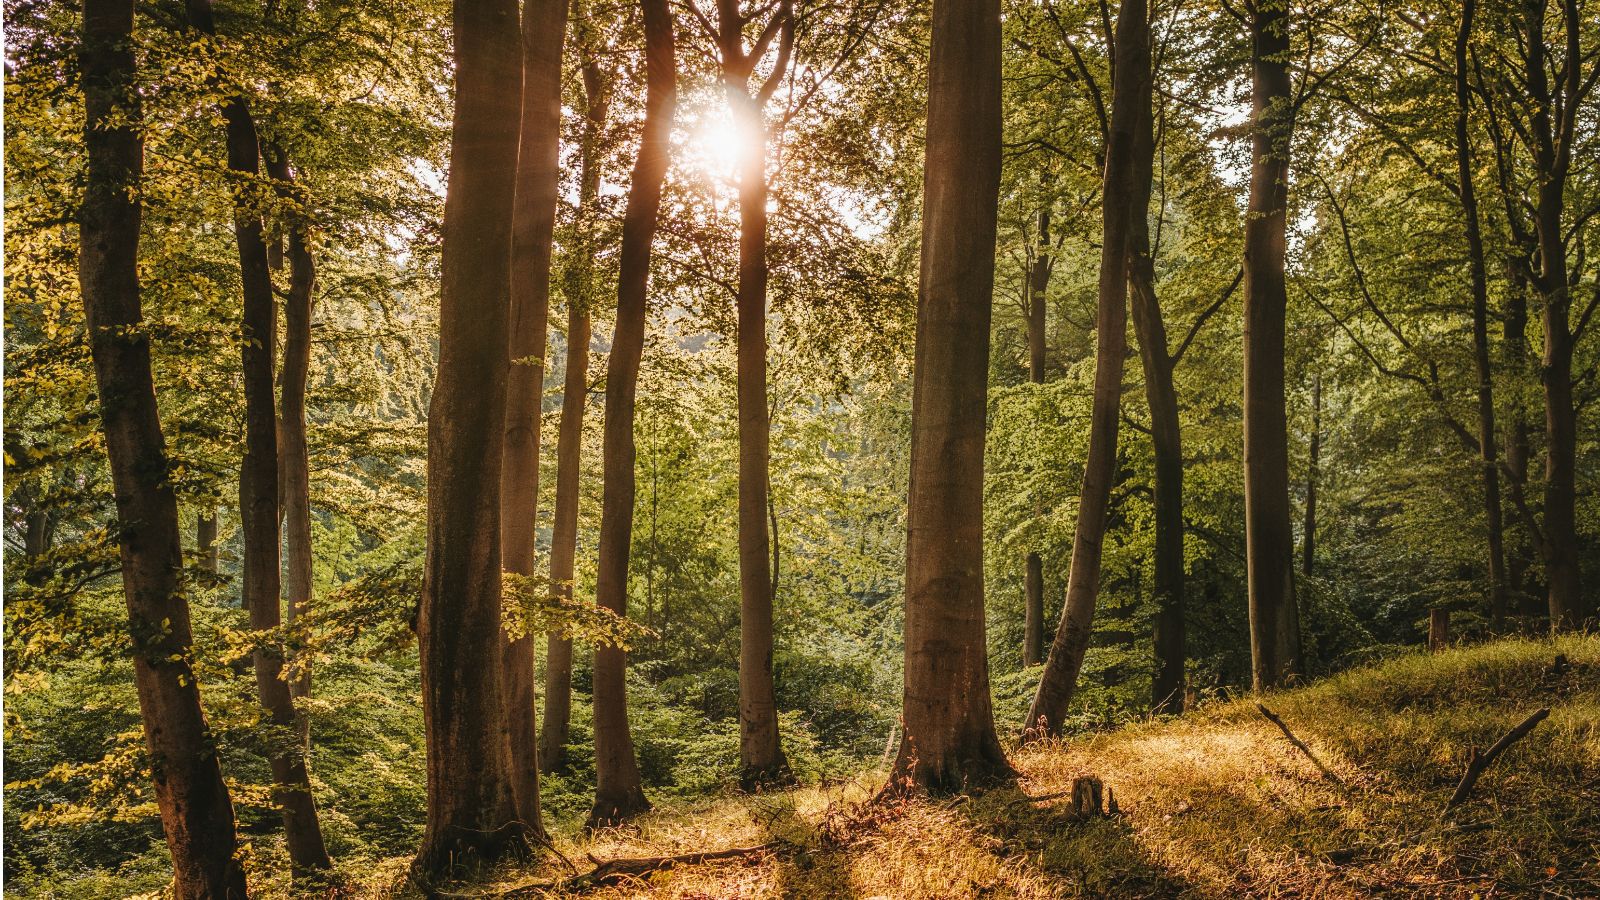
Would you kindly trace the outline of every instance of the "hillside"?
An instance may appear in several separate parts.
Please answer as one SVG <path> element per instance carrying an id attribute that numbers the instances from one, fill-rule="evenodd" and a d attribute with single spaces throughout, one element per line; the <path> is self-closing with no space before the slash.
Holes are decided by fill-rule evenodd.
<path id="1" fill-rule="evenodd" d="M 1512 896 L 1596 897 L 1600 889 L 1600 637 L 1544 641 L 1506 641 L 1433 655 L 1409 655 L 1266 698 L 1265 702 L 1345 784 L 1331 783 L 1247 700 L 1211 705 L 1177 720 L 1152 721 L 1019 753 L 1020 784 L 968 799 L 915 801 L 892 806 L 864 804 L 883 777 L 875 772 L 850 783 L 656 810 L 630 831 L 608 832 L 588 841 L 560 833 L 556 846 L 583 871 L 596 859 L 677 854 L 770 844 L 772 851 L 742 859 L 684 866 L 586 893 L 593 897 L 743 898 L 904 898 Z M 1442 815 L 1473 747 L 1486 748 L 1542 705 L 1551 715 L 1494 761 L 1466 803 Z M 1075 775 L 1099 775 L 1115 794 L 1120 815 L 1087 823 L 1073 821 L 1061 796 Z M 558 862 L 547 871 L 509 875 L 498 883 L 459 888 L 467 895 L 560 896 L 537 886 L 571 873 Z M 367 882 L 372 896 L 387 896 L 405 864 L 396 859 Z"/>

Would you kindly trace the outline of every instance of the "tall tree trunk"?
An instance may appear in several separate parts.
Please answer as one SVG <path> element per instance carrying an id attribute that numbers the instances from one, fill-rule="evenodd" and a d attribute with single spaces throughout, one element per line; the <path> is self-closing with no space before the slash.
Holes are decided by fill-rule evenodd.
<path id="1" fill-rule="evenodd" d="M 217 544 L 217 524 L 216 511 L 212 509 L 198 514 L 196 524 L 196 545 L 202 568 L 215 575 L 219 569 L 219 556 Z"/>
<path id="2" fill-rule="evenodd" d="M 311 351 L 311 322 L 314 301 L 315 267 L 303 210 L 291 209 L 287 215 L 287 246 L 291 280 L 284 305 L 284 341 L 282 369 L 279 375 L 278 431 L 280 487 L 283 520 L 284 588 L 287 621 L 291 630 L 310 607 L 314 571 L 309 490 L 309 464 L 306 417 L 306 397 Z M 304 202 L 295 189 L 287 152 L 272 146 L 266 156 L 267 169 L 283 199 L 291 205 Z M 288 683 L 292 699 L 302 699 L 311 696 L 311 672 L 309 659 L 293 658 Z M 296 718 L 302 744 L 309 742 L 309 723 L 303 714 Z"/>
<path id="3" fill-rule="evenodd" d="M 583 424 L 587 400 L 594 243 L 592 231 L 600 177 L 599 142 L 609 108 L 609 76 L 594 56 L 591 47 L 585 46 L 582 69 L 586 111 L 580 154 L 580 176 L 576 248 L 566 270 L 565 292 L 568 308 L 567 345 L 562 406 L 557 449 L 557 482 L 550 562 L 551 589 L 570 599 L 573 591 L 581 477 L 581 456 Z M 562 763 L 570 727 L 573 647 L 571 638 L 554 632 L 547 639 L 545 712 L 540 739 L 540 771 L 553 773 Z"/>
<path id="4" fill-rule="evenodd" d="M 486 863 L 523 850 L 529 830 L 516 809 L 508 718 L 502 686 L 503 654 L 500 510 L 506 395 L 513 208 L 516 184 L 522 75 L 516 0 L 455 0 L 453 11 L 456 85 L 444 230 L 438 369 L 429 412 L 427 557 L 418 626 L 427 757 L 428 821 L 412 873 L 424 882 L 459 865 Z"/>
<path id="5" fill-rule="evenodd" d="M 786 69 L 794 37 L 789 5 L 781 4 L 768 28 L 781 27 L 784 33 L 777 64 L 761 90 L 751 95 L 749 81 L 759 56 L 745 50 L 742 29 L 747 19 L 739 10 L 739 0 L 718 0 L 718 37 L 723 85 L 734 117 L 750 146 L 743 148 L 739 174 L 740 229 L 737 302 L 736 365 L 738 424 L 738 520 L 741 609 L 740 700 L 740 783 L 748 791 L 791 778 L 780 743 L 773 679 L 773 615 L 774 585 L 768 517 L 770 478 L 770 425 L 767 390 L 767 358 L 766 309 L 768 270 L 766 257 L 768 184 L 766 171 L 767 131 L 763 118 L 764 105 Z"/>
<path id="6" fill-rule="evenodd" d="M 1322 387 L 1320 373 L 1314 377 L 1312 392 L 1312 428 L 1310 436 L 1306 485 L 1306 502 L 1304 511 L 1301 574 L 1308 579 L 1313 573 L 1315 561 L 1317 519 L 1316 521 L 1318 480 L 1320 473 Z"/>
<path id="7" fill-rule="evenodd" d="M 1030 300 L 1028 309 L 1027 332 L 1029 352 L 1029 377 L 1032 384 L 1041 385 L 1045 382 L 1047 311 L 1047 289 L 1051 269 L 1048 254 L 1050 243 L 1050 214 L 1048 208 L 1040 211 L 1038 218 L 1037 248 L 1026 288 Z M 1041 664 L 1045 654 L 1044 631 L 1044 586 L 1042 558 L 1038 551 L 1032 550 L 1026 556 L 1025 598 L 1024 666 Z M 1036 502 L 1035 515 L 1040 515 L 1042 511 Z"/>
<path id="8" fill-rule="evenodd" d="M 1514 375 L 1516 383 L 1510 393 L 1505 439 L 1505 465 L 1507 488 L 1514 509 L 1527 510 L 1526 487 L 1530 455 L 1530 429 L 1521 384 L 1527 368 L 1527 308 L 1528 288 L 1525 269 L 1518 258 L 1508 262 L 1507 297 L 1502 326 L 1503 346 L 1502 365 Z M 1507 576 L 1509 589 L 1515 592 L 1519 614 L 1534 614 L 1530 606 L 1534 599 L 1525 582 L 1535 553 L 1542 553 L 1541 535 L 1531 515 L 1523 518 L 1527 540 L 1516 544 L 1507 554 Z"/>
<path id="9" fill-rule="evenodd" d="M 1486 263 L 1475 188 L 1469 126 L 1471 94 L 1469 79 L 1469 49 L 1477 0 L 1464 0 L 1454 48 L 1456 113 L 1454 122 L 1459 186 L 1468 248 L 1473 310 L 1473 344 L 1477 379 L 1478 437 L 1483 480 L 1487 538 L 1490 619 L 1493 631 L 1502 631 L 1507 610 L 1507 584 L 1502 506 L 1497 451 L 1491 356 L 1488 335 L 1488 301 Z"/>
<path id="10" fill-rule="evenodd" d="M 1254 124 L 1250 189 L 1245 229 L 1244 446 L 1247 563 L 1253 687 L 1260 690 L 1281 685 L 1300 671 L 1302 663 L 1292 564 L 1291 510 L 1288 491 L 1288 448 L 1284 377 L 1286 295 L 1285 266 L 1289 157 L 1293 118 L 1288 60 L 1291 25 L 1287 0 L 1260 0 L 1251 11 L 1253 120 Z"/>
<path id="11" fill-rule="evenodd" d="M 129 0 L 85 0 L 80 66 L 85 104 L 86 186 L 79 218 L 79 275 L 117 512 L 121 575 L 133 641 L 134 675 L 161 821 L 174 869 L 173 893 L 180 900 L 246 897 L 246 881 L 237 850 L 233 811 L 190 663 L 192 640 L 188 605 L 181 581 L 182 554 L 178 513 L 154 389 L 148 333 L 143 326 L 138 268 L 143 144 L 133 42 L 134 4 Z"/>
<path id="12" fill-rule="evenodd" d="M 971 784 L 1014 777 L 994 729 L 986 652 L 982 531 L 987 379 L 1001 152 L 1001 46 L 999 0 L 934 0 L 930 59 L 918 313 L 914 372 L 905 592 L 903 735 L 887 789 L 959 790 Z"/>
<path id="13" fill-rule="evenodd" d="M 1141 106 L 1148 106 L 1150 87 L 1150 49 L 1147 6 L 1144 0 L 1124 0 L 1117 15 L 1112 105 L 1103 179 L 1103 234 L 1098 286 L 1096 370 L 1088 455 L 1082 485 L 1064 610 L 1024 728 L 1025 739 L 1059 734 L 1092 635 L 1092 619 L 1098 595 L 1102 547 L 1108 519 L 1109 496 L 1117 465 L 1117 437 L 1126 341 L 1127 290 L 1132 218 L 1145 216 L 1145 208 L 1134 209 L 1138 196 L 1148 196 L 1136 188 L 1135 146 Z"/>
<path id="14" fill-rule="evenodd" d="M 1576 527 L 1576 409 L 1573 396 L 1572 363 L 1574 341 L 1570 323 L 1571 292 L 1568 278 L 1564 202 L 1582 80 L 1579 34 L 1580 18 L 1575 0 L 1562 0 L 1566 41 L 1563 83 L 1554 94 L 1548 82 L 1544 25 L 1547 0 L 1525 0 L 1527 86 L 1532 105 L 1531 140 L 1538 183 L 1534 217 L 1538 244 L 1538 269 L 1532 278 L 1542 300 L 1544 347 L 1540 372 L 1546 408 L 1546 471 L 1543 519 L 1543 545 L 1551 626 L 1556 631 L 1580 628 L 1586 616 L 1581 588 Z M 1552 107 L 1562 111 L 1561 122 L 1553 122 Z"/>
<path id="15" fill-rule="evenodd" d="M 512 237 L 511 299 L 504 456 L 501 483 L 502 564 L 506 572 L 529 577 L 534 574 L 543 386 L 547 340 L 549 293 L 559 174 L 559 139 L 561 119 L 561 59 L 567 21 L 567 0 L 525 0 L 522 24 L 523 86 Z M 510 730 L 513 782 L 519 818 L 537 833 L 543 830 L 540 813 L 536 675 L 536 632 L 526 631 L 508 643 L 503 662 L 503 688 Z"/>
<path id="16" fill-rule="evenodd" d="M 242 545 L 242 601 L 254 630 L 272 632 L 281 627 L 278 438 L 274 383 L 276 312 L 258 192 L 261 154 L 255 122 L 244 97 L 234 96 L 222 100 L 228 167 L 234 178 L 234 226 L 243 292 L 243 328 L 241 348 L 245 410 L 245 447 L 239 484 Z M 267 751 L 274 782 L 274 800 L 281 807 L 290 859 L 297 872 L 331 868 L 311 791 L 304 750 L 300 743 L 269 738 Z M 259 697 L 274 727 L 298 736 L 300 730 L 284 668 L 284 653 L 280 642 L 256 648 L 253 659 Z M 216 29 L 210 0 L 187 0 L 187 11 L 192 27 L 214 37 Z"/>
<path id="17" fill-rule="evenodd" d="M 1155 669 L 1152 682 L 1152 710 L 1180 714 L 1184 709 L 1186 652 L 1184 583 L 1183 458 L 1178 402 L 1173 381 L 1174 362 L 1170 353 L 1164 321 L 1155 289 L 1155 271 L 1149 231 L 1149 211 L 1155 156 L 1154 116 L 1149 90 L 1133 98 L 1137 105 L 1132 187 L 1128 271 L 1132 313 L 1141 355 L 1155 463 L 1154 492 L 1155 539 L 1153 592 L 1156 608 L 1153 630 Z"/>
<path id="18" fill-rule="evenodd" d="M 665 173 L 670 161 L 670 137 L 676 106 L 676 54 L 672 15 L 667 0 L 641 0 L 646 40 L 647 89 L 645 121 L 632 176 L 623 226 L 616 324 L 608 363 L 603 434 L 603 501 L 597 567 L 596 604 L 625 615 L 635 489 L 634 417 L 636 390 L 646 322 L 649 268 Z M 613 823 L 648 809 L 628 723 L 625 680 L 626 654 L 620 647 L 600 646 L 595 650 L 593 698 L 597 784 L 595 801 L 587 821 L 591 827 Z"/>

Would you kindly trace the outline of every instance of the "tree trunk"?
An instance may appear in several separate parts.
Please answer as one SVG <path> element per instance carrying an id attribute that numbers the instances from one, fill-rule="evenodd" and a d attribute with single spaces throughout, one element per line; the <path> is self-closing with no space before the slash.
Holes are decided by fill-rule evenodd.
<path id="1" fill-rule="evenodd" d="M 236 846 L 233 812 L 190 663 L 192 640 L 188 605 L 181 580 L 182 558 L 178 513 L 155 396 L 148 334 L 143 325 L 138 268 L 143 143 L 133 44 L 134 3 L 120 0 L 85 0 L 80 66 L 85 105 L 86 184 L 79 220 L 79 274 L 116 504 L 122 580 L 132 637 L 135 681 L 161 821 L 174 869 L 173 893 L 179 900 L 246 897 L 246 881 Z"/>
<path id="2" fill-rule="evenodd" d="M 234 176 L 234 226 L 243 292 L 241 357 L 245 406 L 245 447 L 239 485 L 242 546 L 241 595 L 253 630 L 271 632 L 281 627 L 278 437 L 274 381 L 276 330 L 276 309 L 258 197 L 252 195 L 260 174 L 260 147 L 254 119 L 243 96 L 231 96 L 222 101 L 228 167 Z M 304 750 L 299 741 L 283 741 L 269 735 L 267 752 L 274 783 L 274 800 L 281 808 L 290 858 L 296 872 L 331 868 L 309 783 Z M 259 699 L 274 727 L 298 736 L 300 730 L 285 672 L 282 643 L 256 648 L 253 657 Z M 186 9 L 192 26 L 208 35 L 217 34 L 210 0 L 188 0 Z"/>
<path id="3" fill-rule="evenodd" d="M 547 340 L 550 277 L 559 176 L 559 140 L 561 120 L 561 60 L 567 21 L 567 0 L 525 0 L 522 25 L 523 86 L 512 237 L 511 299 L 504 456 L 501 483 L 502 562 L 504 571 L 529 577 L 534 574 L 543 386 Z M 527 630 L 505 646 L 502 676 L 511 740 L 513 787 L 520 819 L 536 833 L 543 831 L 540 813 L 536 680 L 536 633 Z"/>
<path id="4" fill-rule="evenodd" d="M 581 478 L 582 435 L 587 396 L 594 241 L 592 231 L 600 177 L 599 142 L 609 106 L 609 78 L 588 47 L 584 47 L 583 80 L 587 108 L 581 147 L 577 245 L 566 271 L 565 293 L 568 306 L 567 351 L 557 454 L 557 482 L 550 562 L 551 589 L 571 600 L 573 589 Z M 551 773 L 562 764 L 570 727 L 573 648 L 571 638 L 552 632 L 547 641 L 545 712 L 539 747 L 541 772 Z"/>
<path id="5" fill-rule="evenodd" d="M 649 267 L 664 178 L 670 159 L 670 138 L 676 104 L 676 58 L 672 14 L 666 0 L 641 0 L 646 38 L 647 88 L 645 122 L 632 177 L 623 225 L 616 324 L 608 363 L 604 419 L 602 520 L 597 565 L 596 604 L 625 615 L 635 487 L 634 413 L 637 381 L 644 340 Z M 609 825 L 648 809 L 629 728 L 625 684 L 625 652 L 619 647 L 601 646 L 595 650 L 593 695 L 597 785 L 596 798 L 586 823 L 592 827 Z"/>
<path id="6" fill-rule="evenodd" d="M 768 515 L 770 481 L 770 423 L 768 407 L 766 309 L 768 270 L 766 258 L 768 192 L 766 166 L 767 132 L 763 118 L 766 90 L 750 95 L 749 79 L 758 60 L 745 50 L 742 30 L 747 18 L 740 13 L 738 0 L 718 0 L 722 80 L 734 118 L 750 143 L 741 156 L 739 178 L 740 228 L 737 301 L 736 366 L 738 422 L 738 521 L 741 610 L 741 648 L 739 673 L 740 783 L 748 791 L 791 778 L 779 739 L 773 675 L 773 615 L 774 585 Z M 793 31 L 786 25 L 778 62 L 769 80 L 775 87 L 787 66 Z M 781 5 L 773 21 L 788 21 L 789 6 Z"/>
<path id="7" fill-rule="evenodd" d="M 1313 574 L 1315 559 L 1317 522 L 1316 517 L 1317 488 L 1320 471 L 1322 389 L 1320 374 L 1314 377 L 1312 393 L 1312 428 L 1310 436 L 1306 485 L 1306 503 L 1304 512 L 1301 574 L 1308 579 Z"/>
<path id="8" fill-rule="evenodd" d="M 1157 609 L 1152 633 L 1156 667 L 1152 682 L 1152 709 L 1157 712 L 1180 714 L 1184 709 L 1186 652 L 1184 586 L 1183 460 L 1179 407 L 1173 380 L 1174 362 L 1171 358 L 1165 326 L 1155 288 L 1155 275 L 1148 220 L 1155 151 L 1152 101 L 1148 91 L 1133 98 L 1138 107 L 1135 136 L 1128 272 L 1133 320 L 1141 354 L 1155 462 L 1154 495 L 1155 538 L 1153 594 Z"/>
<path id="9" fill-rule="evenodd" d="M 217 544 L 217 521 L 215 509 L 198 514 L 196 525 L 196 544 L 202 567 L 213 575 L 219 571 L 219 557 Z"/>
<path id="10" fill-rule="evenodd" d="M 1503 521 L 1497 452 L 1492 370 L 1488 333 L 1488 304 L 1486 264 L 1475 189 L 1469 127 L 1471 92 L 1468 72 L 1470 42 L 1477 0 L 1465 0 L 1454 47 L 1456 116 L 1454 125 L 1460 195 L 1467 239 L 1472 294 L 1474 358 L 1477 378 L 1478 439 L 1482 469 L 1487 536 L 1490 617 L 1492 630 L 1498 632 L 1503 629 L 1507 608 L 1507 585 Z"/>
<path id="11" fill-rule="evenodd" d="M 906 564 L 904 731 L 887 789 L 959 790 L 971 784 L 1015 777 L 994 731 L 986 650 L 982 532 L 986 394 L 1001 151 L 1001 46 L 999 0 L 935 0 L 932 24 L 917 331 L 915 352 Z"/>
<path id="12" fill-rule="evenodd" d="M 279 376 L 279 414 L 278 425 L 280 492 L 283 518 L 284 592 L 290 631 L 310 607 L 314 570 L 309 491 L 309 463 L 305 404 L 311 352 L 311 322 L 314 301 L 315 265 L 308 241 L 307 225 L 300 210 L 289 211 L 287 243 L 290 272 L 290 288 L 284 304 L 284 335 L 283 366 Z M 286 152 L 274 147 L 267 155 L 267 168 L 282 197 L 291 203 L 302 202 L 293 189 L 293 177 Z M 292 699 L 308 698 L 311 692 L 310 659 L 294 657 L 288 682 Z M 302 714 L 296 718 L 302 744 L 309 745 L 309 723 Z"/>
<path id="13" fill-rule="evenodd" d="M 521 70 L 516 0 L 455 0 L 453 12 L 456 86 L 445 219 L 437 375 L 429 410 L 427 557 L 418 626 L 427 757 L 428 822 L 412 872 L 423 882 L 462 865 L 484 864 L 524 849 L 529 828 L 516 811 L 508 717 L 502 687 L 503 653 L 500 513 L 506 394 L 512 224 L 517 168 Z"/>
<path id="14" fill-rule="evenodd" d="M 1250 190 L 1245 228 L 1244 447 L 1247 563 L 1253 687 L 1260 690 L 1281 685 L 1298 673 L 1302 664 L 1292 562 L 1291 511 L 1288 492 L 1288 449 L 1284 378 L 1285 325 L 1287 298 L 1285 283 L 1286 217 L 1290 140 L 1293 122 L 1289 68 L 1290 20 L 1286 2 L 1257 2 L 1251 12 L 1253 117 L 1254 125 Z"/>
<path id="15" fill-rule="evenodd" d="M 1048 256 L 1050 215 L 1048 209 L 1039 212 L 1038 223 L 1037 249 L 1027 286 L 1030 301 L 1028 309 L 1027 332 L 1029 352 L 1029 376 L 1032 383 L 1041 385 L 1045 382 L 1047 313 L 1047 290 L 1050 273 L 1050 265 Z M 1041 554 L 1031 550 L 1026 556 L 1024 666 L 1032 666 L 1043 662 L 1045 654 L 1044 635 L 1044 584 Z M 1043 512 L 1036 502 L 1035 516 Z"/>
<path id="16" fill-rule="evenodd" d="M 1103 235 L 1098 285 L 1096 370 L 1088 455 L 1082 485 L 1064 610 L 1024 730 L 1025 738 L 1059 735 L 1092 633 L 1092 618 L 1098 594 L 1103 539 L 1107 528 L 1110 491 L 1116 470 L 1121 391 L 1126 345 L 1127 289 L 1132 218 L 1145 216 L 1145 208 L 1134 209 L 1138 197 L 1148 195 L 1136 188 L 1135 148 L 1141 108 L 1149 105 L 1150 79 L 1149 23 L 1145 0 L 1123 0 L 1116 23 L 1113 97 L 1103 180 Z"/>

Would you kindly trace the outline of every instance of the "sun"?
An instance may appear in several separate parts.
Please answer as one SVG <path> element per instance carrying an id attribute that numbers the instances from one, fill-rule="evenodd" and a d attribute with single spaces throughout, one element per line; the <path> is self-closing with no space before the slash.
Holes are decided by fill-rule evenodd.
<path id="1" fill-rule="evenodd" d="M 736 179 L 740 168 L 762 148 L 760 138 L 753 130 L 738 123 L 725 110 L 716 115 L 705 118 L 690 133 L 691 152 L 698 168 L 717 178 Z"/>

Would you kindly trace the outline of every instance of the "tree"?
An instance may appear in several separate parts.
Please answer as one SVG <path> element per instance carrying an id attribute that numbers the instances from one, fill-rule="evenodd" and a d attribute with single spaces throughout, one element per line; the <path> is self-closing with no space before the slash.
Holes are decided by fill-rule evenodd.
<path id="1" fill-rule="evenodd" d="M 600 142 L 608 114 L 611 90 L 611 74 L 601 63 L 593 47 L 586 41 L 580 45 L 585 110 L 580 150 L 580 166 L 575 248 L 567 267 L 565 291 L 568 313 L 564 387 L 557 450 L 557 482 L 550 557 L 551 588 L 568 599 L 572 598 L 578 527 L 584 417 L 589 386 L 588 376 L 593 290 L 594 223 L 602 163 Z M 541 771 L 553 772 L 561 765 L 568 736 L 571 715 L 573 647 L 571 637 L 552 631 L 547 642 L 545 713 L 539 747 Z"/>
<path id="2" fill-rule="evenodd" d="M 501 477 L 501 528 L 503 567 L 509 573 L 529 577 L 534 573 L 541 414 L 546 354 L 551 263 L 558 196 L 561 107 L 561 59 L 567 20 L 567 0 L 526 0 L 522 23 L 522 96 L 512 240 L 511 298 L 504 461 Z M 519 817 L 533 830 L 541 832 L 535 676 L 537 634 L 526 627 L 505 648 L 503 687 L 511 736 L 511 763 Z"/>
<path id="3" fill-rule="evenodd" d="M 425 882 L 457 865 L 490 862 L 524 848 L 529 825 L 520 820 L 515 798 L 507 713 L 502 686 L 503 658 L 500 495 L 506 397 L 510 270 L 522 79 L 516 0 L 455 0 L 453 12 L 456 83 L 444 233 L 437 374 L 428 417 L 428 479 L 427 554 L 417 632 L 421 660 L 424 725 L 427 742 L 428 820 L 412 872 Z"/>
<path id="4" fill-rule="evenodd" d="M 670 159 L 670 138 L 676 104 L 676 51 L 672 16 L 666 0 L 640 0 L 644 19 L 647 93 L 643 131 L 632 174 L 623 226 L 616 323 L 607 370 L 603 446 L 603 503 L 596 578 L 596 603 L 620 615 L 625 615 L 635 493 L 634 407 L 640 361 L 643 350 L 650 259 L 661 201 L 662 184 Z M 627 716 L 624 649 L 616 646 L 596 647 L 594 673 L 596 798 L 587 820 L 590 827 L 610 824 L 647 810 Z"/>
<path id="5" fill-rule="evenodd" d="M 85 0 L 79 63 L 84 94 L 86 183 L 79 219 L 79 277 L 115 499 L 121 576 L 133 642 L 133 666 L 158 807 L 174 870 L 173 892 L 178 898 L 245 898 L 247 884 L 237 851 L 232 803 L 209 732 L 191 662 L 192 640 L 188 602 L 184 592 L 178 511 L 156 402 L 149 339 L 142 314 L 138 259 L 142 210 L 139 191 L 143 173 L 142 125 L 133 42 L 134 3 L 115 0 Z"/>
<path id="6" fill-rule="evenodd" d="M 1284 366 L 1287 297 L 1285 274 L 1289 153 L 1294 114 L 1289 73 L 1290 19 L 1287 0 L 1259 0 L 1248 13 L 1252 45 L 1252 159 L 1244 254 L 1245 363 L 1244 368 L 1244 449 L 1246 536 L 1253 686 L 1257 690 L 1278 686 L 1300 672 L 1302 666 L 1298 617 L 1293 580 Z"/>
<path id="7" fill-rule="evenodd" d="M 1113 96 L 1105 154 L 1103 187 L 1102 238 L 1098 282 L 1096 363 L 1089 449 L 1080 495 L 1071 566 L 1063 613 L 1024 727 L 1026 737 L 1054 736 L 1060 731 L 1092 634 L 1092 620 L 1098 595 L 1103 541 L 1107 530 L 1110 494 L 1117 467 L 1117 441 L 1126 339 L 1127 291 L 1134 216 L 1143 219 L 1148 206 L 1148 168 L 1143 191 L 1135 185 L 1140 173 L 1135 158 L 1142 118 L 1148 119 L 1150 84 L 1149 16 L 1144 0 L 1125 0 L 1119 8 L 1114 43 Z"/>
<path id="8" fill-rule="evenodd" d="M 1000 172 L 1001 114 L 1000 16 L 998 0 L 936 0 L 933 12 L 923 193 L 922 235 L 911 427 L 911 473 L 907 506 L 904 729 L 888 789 L 950 790 L 1014 775 L 994 731 L 986 650 L 982 540 L 983 468 L 989 341 Z"/>
<path id="9" fill-rule="evenodd" d="M 1050 244 L 1050 213 L 1047 207 L 1038 213 L 1037 245 L 1031 268 L 1026 274 L 1028 365 L 1029 381 L 1039 386 L 1045 383 L 1048 286 L 1051 271 Z M 1042 558 L 1038 550 L 1030 550 L 1025 559 L 1025 609 L 1024 666 L 1031 666 L 1043 662 L 1045 657 L 1044 624 L 1044 583 Z"/>
<path id="10" fill-rule="evenodd" d="M 240 471 L 239 488 L 243 557 L 241 598 L 253 629 L 271 634 L 282 625 L 278 423 L 274 393 L 277 320 L 261 207 L 261 151 L 255 119 L 244 96 L 228 95 L 220 103 L 226 131 L 227 168 L 233 176 L 234 230 L 243 294 L 243 328 L 241 348 L 245 405 L 245 452 Z M 273 726 L 296 736 L 295 740 L 268 739 L 268 754 L 274 781 L 274 799 L 280 805 L 291 859 L 297 871 L 331 869 L 310 785 L 303 744 L 297 737 L 301 729 L 294 707 L 281 642 L 274 636 L 252 652 L 258 693 Z M 191 26 L 210 37 L 217 34 L 210 0 L 194 0 L 185 5 Z M 300 299 L 309 303 L 309 280 Z M 310 278 L 301 258 L 301 278 Z"/>

